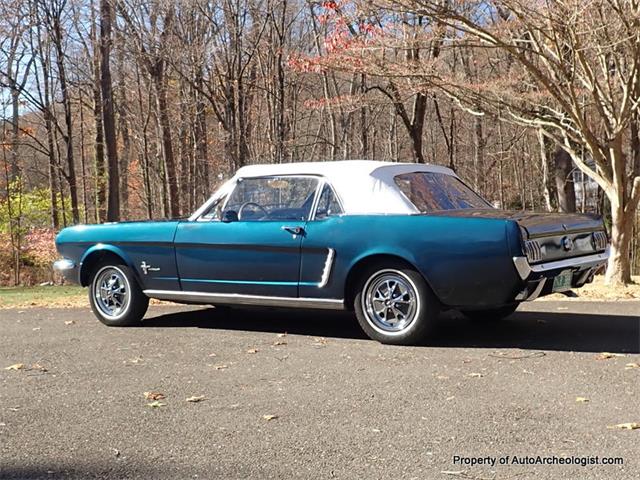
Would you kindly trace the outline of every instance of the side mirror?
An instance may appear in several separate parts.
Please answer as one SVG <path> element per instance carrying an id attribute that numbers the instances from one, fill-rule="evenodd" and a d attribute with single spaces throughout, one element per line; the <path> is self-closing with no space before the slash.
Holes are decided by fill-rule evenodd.
<path id="1" fill-rule="evenodd" d="M 239 220 L 237 211 L 232 210 L 227 210 L 223 212 L 222 219 L 221 221 L 225 223 L 236 222 Z"/>

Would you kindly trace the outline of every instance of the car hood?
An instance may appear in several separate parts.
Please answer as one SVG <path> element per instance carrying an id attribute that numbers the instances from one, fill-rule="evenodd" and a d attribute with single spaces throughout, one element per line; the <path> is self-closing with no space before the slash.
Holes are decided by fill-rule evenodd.
<path id="1" fill-rule="evenodd" d="M 602 218 L 596 215 L 588 214 L 538 212 L 528 212 L 493 209 L 463 209 L 433 213 L 435 215 L 476 218 L 490 218 L 516 221 L 520 227 L 525 230 L 529 238 L 577 232 L 605 230 Z"/>

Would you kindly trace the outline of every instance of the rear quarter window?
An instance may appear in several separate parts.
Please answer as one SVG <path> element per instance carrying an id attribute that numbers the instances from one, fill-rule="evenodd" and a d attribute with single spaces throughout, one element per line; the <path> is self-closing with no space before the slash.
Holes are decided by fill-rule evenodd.
<path id="1" fill-rule="evenodd" d="M 445 210 L 485 208 L 492 208 L 491 205 L 457 178 L 443 173 L 431 172 L 413 172 L 394 176 L 394 182 L 401 191 L 421 213 Z"/>

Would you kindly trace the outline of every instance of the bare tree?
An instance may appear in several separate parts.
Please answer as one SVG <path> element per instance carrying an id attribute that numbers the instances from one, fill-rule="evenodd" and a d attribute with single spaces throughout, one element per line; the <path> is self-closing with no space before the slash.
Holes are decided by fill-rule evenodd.
<path id="1" fill-rule="evenodd" d="M 628 140 L 640 103 L 640 30 L 639 3 L 635 0 L 592 0 L 587 3 L 566 1 L 536 2 L 517 0 L 448 2 L 424 0 L 392 0 L 383 5 L 394 11 L 400 10 L 429 18 L 440 29 L 446 29 L 456 41 L 447 43 L 446 49 L 468 49 L 477 61 L 485 64 L 482 81 L 470 83 L 444 62 L 405 63 L 404 71 L 431 88 L 439 88 L 474 115 L 493 114 L 502 120 L 538 129 L 569 155 L 578 168 L 597 182 L 610 202 L 612 219 L 612 249 L 607 272 L 607 282 L 627 284 L 631 281 L 629 255 L 634 216 L 640 199 L 640 167 L 637 156 L 628 150 Z M 432 40 L 439 30 L 426 29 L 422 41 Z M 584 145 L 586 156 L 575 146 Z"/>

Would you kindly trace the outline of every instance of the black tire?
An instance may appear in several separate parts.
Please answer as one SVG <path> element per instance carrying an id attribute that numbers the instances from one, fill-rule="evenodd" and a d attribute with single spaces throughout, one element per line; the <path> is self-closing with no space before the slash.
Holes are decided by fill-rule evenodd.
<path id="1" fill-rule="evenodd" d="M 104 324 L 108 326 L 132 326 L 140 324 L 148 308 L 149 298 L 144 294 L 130 268 L 119 262 L 107 261 L 100 264 L 94 269 L 89 287 L 89 301 L 94 315 Z M 106 291 L 100 287 L 109 286 L 110 290 Z M 109 311 L 113 312 L 110 316 Z"/>
<path id="2" fill-rule="evenodd" d="M 473 320 L 486 321 L 499 321 L 509 316 L 515 312 L 519 305 L 518 303 L 507 305 L 501 307 L 479 310 L 460 310 L 467 317 Z"/>
<path id="3" fill-rule="evenodd" d="M 370 338 L 386 344 L 405 345 L 423 344 L 434 325 L 440 312 L 440 304 L 421 274 L 412 268 L 400 263 L 386 262 L 373 265 L 364 272 L 360 279 L 354 299 L 354 308 L 359 325 Z M 389 297 L 386 301 L 383 297 L 390 289 Z"/>

